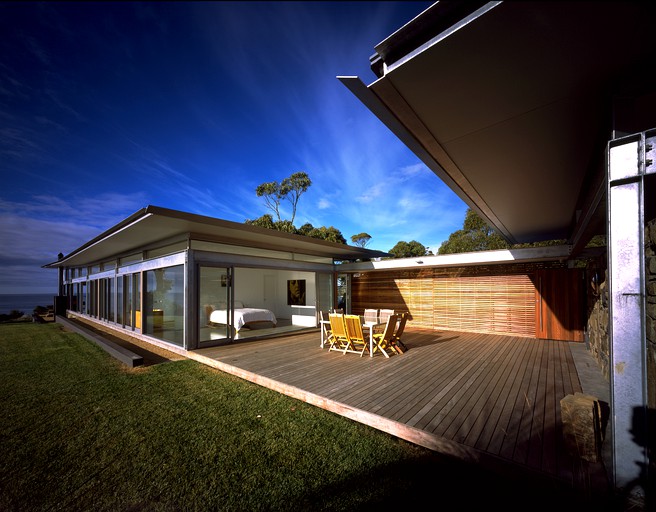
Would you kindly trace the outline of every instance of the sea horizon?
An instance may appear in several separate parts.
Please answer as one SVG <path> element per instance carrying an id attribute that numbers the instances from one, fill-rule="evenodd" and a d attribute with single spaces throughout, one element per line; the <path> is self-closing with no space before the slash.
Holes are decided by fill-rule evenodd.
<path id="1" fill-rule="evenodd" d="M 55 293 L 31 293 L 29 294 L 0 294 L 0 314 L 8 314 L 14 310 L 21 311 L 27 315 L 31 315 L 34 309 L 38 306 L 48 307 L 53 305 Z"/>

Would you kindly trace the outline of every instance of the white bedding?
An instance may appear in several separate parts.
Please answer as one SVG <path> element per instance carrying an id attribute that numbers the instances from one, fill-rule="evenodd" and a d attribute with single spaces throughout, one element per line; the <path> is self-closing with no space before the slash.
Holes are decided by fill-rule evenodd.
<path id="1" fill-rule="evenodd" d="M 263 321 L 270 322 L 275 326 L 277 323 L 277 319 L 271 310 L 254 308 L 234 308 L 234 315 L 235 329 L 238 331 L 247 324 L 254 322 L 259 322 Z M 228 322 L 226 310 L 216 309 L 210 315 L 210 322 L 220 324 L 227 324 Z"/>

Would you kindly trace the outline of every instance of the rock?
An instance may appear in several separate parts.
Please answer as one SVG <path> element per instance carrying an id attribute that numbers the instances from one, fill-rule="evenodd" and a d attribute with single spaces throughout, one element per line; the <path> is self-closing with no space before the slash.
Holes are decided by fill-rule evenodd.
<path id="1" fill-rule="evenodd" d="M 601 458 L 601 445 L 602 441 L 601 414 L 599 402 L 596 397 L 577 392 L 573 395 L 568 395 L 560 401 L 563 426 L 563 433 L 566 446 L 572 456 L 591 462 L 599 462 Z"/>

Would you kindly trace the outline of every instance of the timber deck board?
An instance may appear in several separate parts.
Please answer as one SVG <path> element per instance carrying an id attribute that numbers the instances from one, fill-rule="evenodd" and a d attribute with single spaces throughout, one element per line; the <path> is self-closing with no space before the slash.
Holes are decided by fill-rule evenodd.
<path id="1" fill-rule="evenodd" d="M 573 479 L 590 480 L 584 469 L 600 472 L 599 466 L 574 461 L 564 448 L 559 400 L 582 389 L 568 342 L 497 335 L 428 330 L 408 327 L 403 335 L 408 352 L 386 358 L 378 352 L 373 358 L 350 353 L 345 354 L 320 347 L 319 331 L 265 340 L 250 341 L 193 351 L 195 358 L 226 370 L 235 367 L 235 373 L 258 383 L 276 381 L 273 389 L 305 400 L 432 449 L 441 449 L 464 456 L 484 455 L 576 484 Z"/>

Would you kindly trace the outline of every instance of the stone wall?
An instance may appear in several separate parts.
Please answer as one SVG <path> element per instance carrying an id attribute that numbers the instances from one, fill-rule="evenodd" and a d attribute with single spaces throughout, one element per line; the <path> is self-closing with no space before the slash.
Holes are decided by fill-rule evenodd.
<path id="1" fill-rule="evenodd" d="M 599 366 L 604 377 L 608 380 L 610 379 L 609 368 L 609 352 L 610 348 L 609 341 L 609 298 L 606 257 L 591 263 L 587 273 L 589 282 L 588 297 L 587 343 L 587 347 Z"/>

